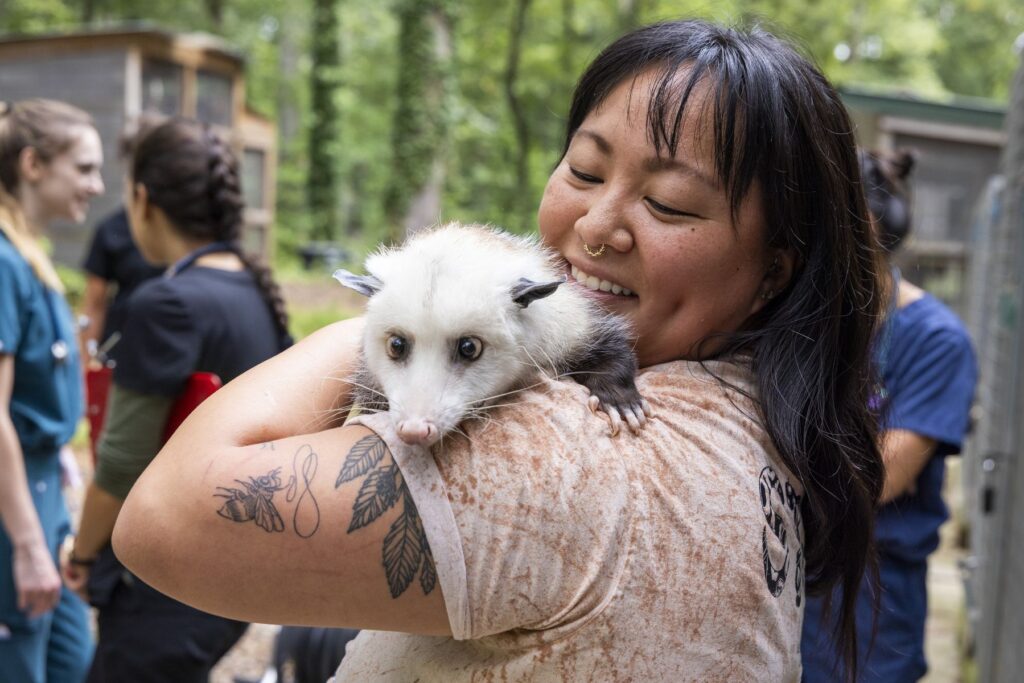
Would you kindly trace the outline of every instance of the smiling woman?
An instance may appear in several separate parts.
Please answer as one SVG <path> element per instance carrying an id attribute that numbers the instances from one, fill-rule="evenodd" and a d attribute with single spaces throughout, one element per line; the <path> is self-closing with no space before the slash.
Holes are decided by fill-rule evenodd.
<path id="1" fill-rule="evenodd" d="M 100 142 L 89 115 L 73 106 L 50 100 L 28 100 L 0 108 L 0 522 L 0 681 L 82 681 L 92 653 L 86 612 L 83 603 L 61 584 L 56 565 L 58 550 L 71 527 L 62 494 L 59 450 L 71 437 L 82 414 L 81 380 L 72 324 L 60 281 L 38 238 L 53 220 L 64 219 L 82 223 L 90 200 L 104 190 L 99 171 L 103 160 Z"/>
<path id="2" fill-rule="evenodd" d="M 352 645 L 336 677 L 340 681 L 437 681 L 800 680 L 800 627 L 806 592 L 858 586 L 871 552 L 871 511 L 881 490 L 882 467 L 867 399 L 873 382 L 868 350 L 881 302 L 871 230 L 859 183 L 852 126 L 832 86 L 792 48 L 760 29 L 731 30 L 694 20 L 641 28 L 608 47 L 583 74 L 573 99 L 562 160 L 549 180 L 539 211 L 540 231 L 582 291 L 632 323 L 641 369 L 636 385 L 656 415 L 639 434 L 610 437 L 576 383 L 547 379 L 427 451 L 402 442 L 385 415 L 361 415 L 338 427 L 350 394 L 342 382 L 356 362 L 363 323 L 357 319 L 326 328 L 239 378 L 199 408 L 141 477 L 125 504 L 113 541 L 120 556 L 149 583 L 203 609 L 244 619 L 368 628 Z M 288 520 L 299 508 L 276 486 L 256 487 L 280 514 L 284 525 L 233 524 L 220 513 L 226 495 L 249 499 L 246 486 L 282 466 L 281 482 L 302 476 L 323 523 L 309 536 Z M 853 653 L 852 602 L 843 596 L 837 633 L 842 651 Z M 306 478 L 294 462 L 316 452 L 318 469 Z"/>
<path id="3" fill-rule="evenodd" d="M 760 310 L 791 280 L 795 250 L 768 247 L 759 186 L 752 187 L 734 212 L 724 185 L 716 180 L 709 117 L 703 115 L 710 92 L 708 83 L 696 82 L 692 105 L 680 112 L 679 146 L 674 156 L 664 157 L 649 142 L 649 130 L 633 123 L 650 119 L 648 94 L 664 76 L 653 68 L 615 86 L 598 108 L 590 112 L 571 136 L 567 151 L 549 181 L 539 211 L 539 227 L 545 241 L 558 249 L 576 272 L 619 286 L 630 294 L 599 289 L 603 305 L 630 318 L 638 336 L 637 353 L 642 367 L 682 358 L 700 358 L 712 355 L 721 342 L 708 340 L 710 334 L 734 331 Z M 582 247 L 593 243 L 608 247 L 600 257 Z M 686 70 L 674 78 L 686 79 Z"/>

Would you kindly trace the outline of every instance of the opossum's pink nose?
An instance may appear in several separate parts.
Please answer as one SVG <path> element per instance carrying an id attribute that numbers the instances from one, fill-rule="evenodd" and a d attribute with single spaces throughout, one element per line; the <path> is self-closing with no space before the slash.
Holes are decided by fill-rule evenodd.
<path id="1" fill-rule="evenodd" d="M 408 419 L 400 422 L 397 426 L 397 431 L 400 438 L 407 444 L 429 446 L 436 442 L 440 436 L 438 428 L 432 423 L 426 420 L 420 419 Z"/>

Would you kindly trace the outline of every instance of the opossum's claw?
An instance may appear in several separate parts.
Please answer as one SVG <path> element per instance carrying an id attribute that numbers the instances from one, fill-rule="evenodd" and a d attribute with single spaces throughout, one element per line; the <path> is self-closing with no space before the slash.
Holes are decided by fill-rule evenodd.
<path id="1" fill-rule="evenodd" d="M 641 405 L 643 413 L 647 418 L 652 418 L 655 416 L 652 408 L 649 403 L 646 399 L 641 399 Z"/>
<path id="2" fill-rule="evenodd" d="M 610 435 L 614 437 L 618 435 L 621 430 L 622 419 L 618 410 L 613 407 L 604 407 L 604 411 L 610 420 Z"/>
<path id="3" fill-rule="evenodd" d="M 600 400 L 596 395 L 591 395 L 587 401 L 587 407 L 593 414 L 597 415 L 600 407 Z"/>
<path id="4" fill-rule="evenodd" d="M 639 406 L 631 406 L 624 411 L 626 419 L 631 431 L 634 435 L 639 433 L 646 423 L 646 416 L 640 408 Z"/>

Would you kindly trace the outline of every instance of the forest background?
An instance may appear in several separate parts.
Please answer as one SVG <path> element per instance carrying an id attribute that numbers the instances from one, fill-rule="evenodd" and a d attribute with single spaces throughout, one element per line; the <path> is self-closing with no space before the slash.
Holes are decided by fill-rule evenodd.
<path id="1" fill-rule="evenodd" d="M 341 242 L 357 257 L 379 241 L 399 239 L 409 229 L 447 219 L 494 223 L 518 231 L 532 230 L 536 208 L 548 174 L 560 156 L 565 117 L 575 79 L 600 48 L 631 27 L 662 19 L 691 15 L 729 23 L 757 21 L 798 43 L 837 85 L 907 93 L 939 101 L 963 95 L 1005 102 L 1024 41 L 1024 4 L 1017 0 L 684 0 L 287 0 L 0 0 L 0 33 L 53 33 L 139 22 L 173 30 L 206 31 L 223 37 L 247 58 L 247 102 L 252 109 L 277 123 L 280 149 L 275 234 L 277 264 L 288 269 L 299 246 L 315 239 Z"/>

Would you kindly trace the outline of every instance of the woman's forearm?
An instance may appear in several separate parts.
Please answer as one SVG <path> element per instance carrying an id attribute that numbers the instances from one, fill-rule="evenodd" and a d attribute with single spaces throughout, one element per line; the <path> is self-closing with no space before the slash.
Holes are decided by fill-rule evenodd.
<path id="1" fill-rule="evenodd" d="M 76 558 L 86 560 L 94 558 L 110 541 L 115 522 L 123 504 L 123 500 L 107 492 L 92 482 L 87 488 L 78 532 L 74 544 L 74 554 Z"/>
<path id="2" fill-rule="evenodd" d="M 92 357 L 91 352 L 99 342 L 104 328 L 107 309 L 107 297 L 108 285 L 107 281 L 94 275 L 89 275 L 87 279 L 82 303 L 81 314 L 86 318 L 87 322 L 84 328 L 80 330 L 80 352 L 84 363 L 88 363 Z"/>
<path id="3" fill-rule="evenodd" d="M 45 537 L 29 491 L 23 456 L 17 434 L 9 416 L 9 409 L 6 402 L 0 411 L 0 520 L 14 548 L 22 548 L 37 544 L 45 544 Z"/>
<path id="4" fill-rule="evenodd" d="M 14 381 L 14 358 L 9 354 L 0 354 L 0 520 L 15 549 L 23 549 L 45 544 L 45 538 L 39 518 L 32 501 L 20 442 L 10 415 L 10 405 Z"/>
<path id="5" fill-rule="evenodd" d="M 318 432 L 341 423 L 346 415 L 351 387 L 347 380 L 355 365 L 362 337 L 363 323 L 361 317 L 329 325 L 304 339 L 291 348 L 248 371 L 219 390 L 198 407 L 175 433 L 167 446 L 173 450 L 176 444 L 190 443 L 188 448 L 216 446 L 240 446 L 265 442 L 293 435 Z"/>

